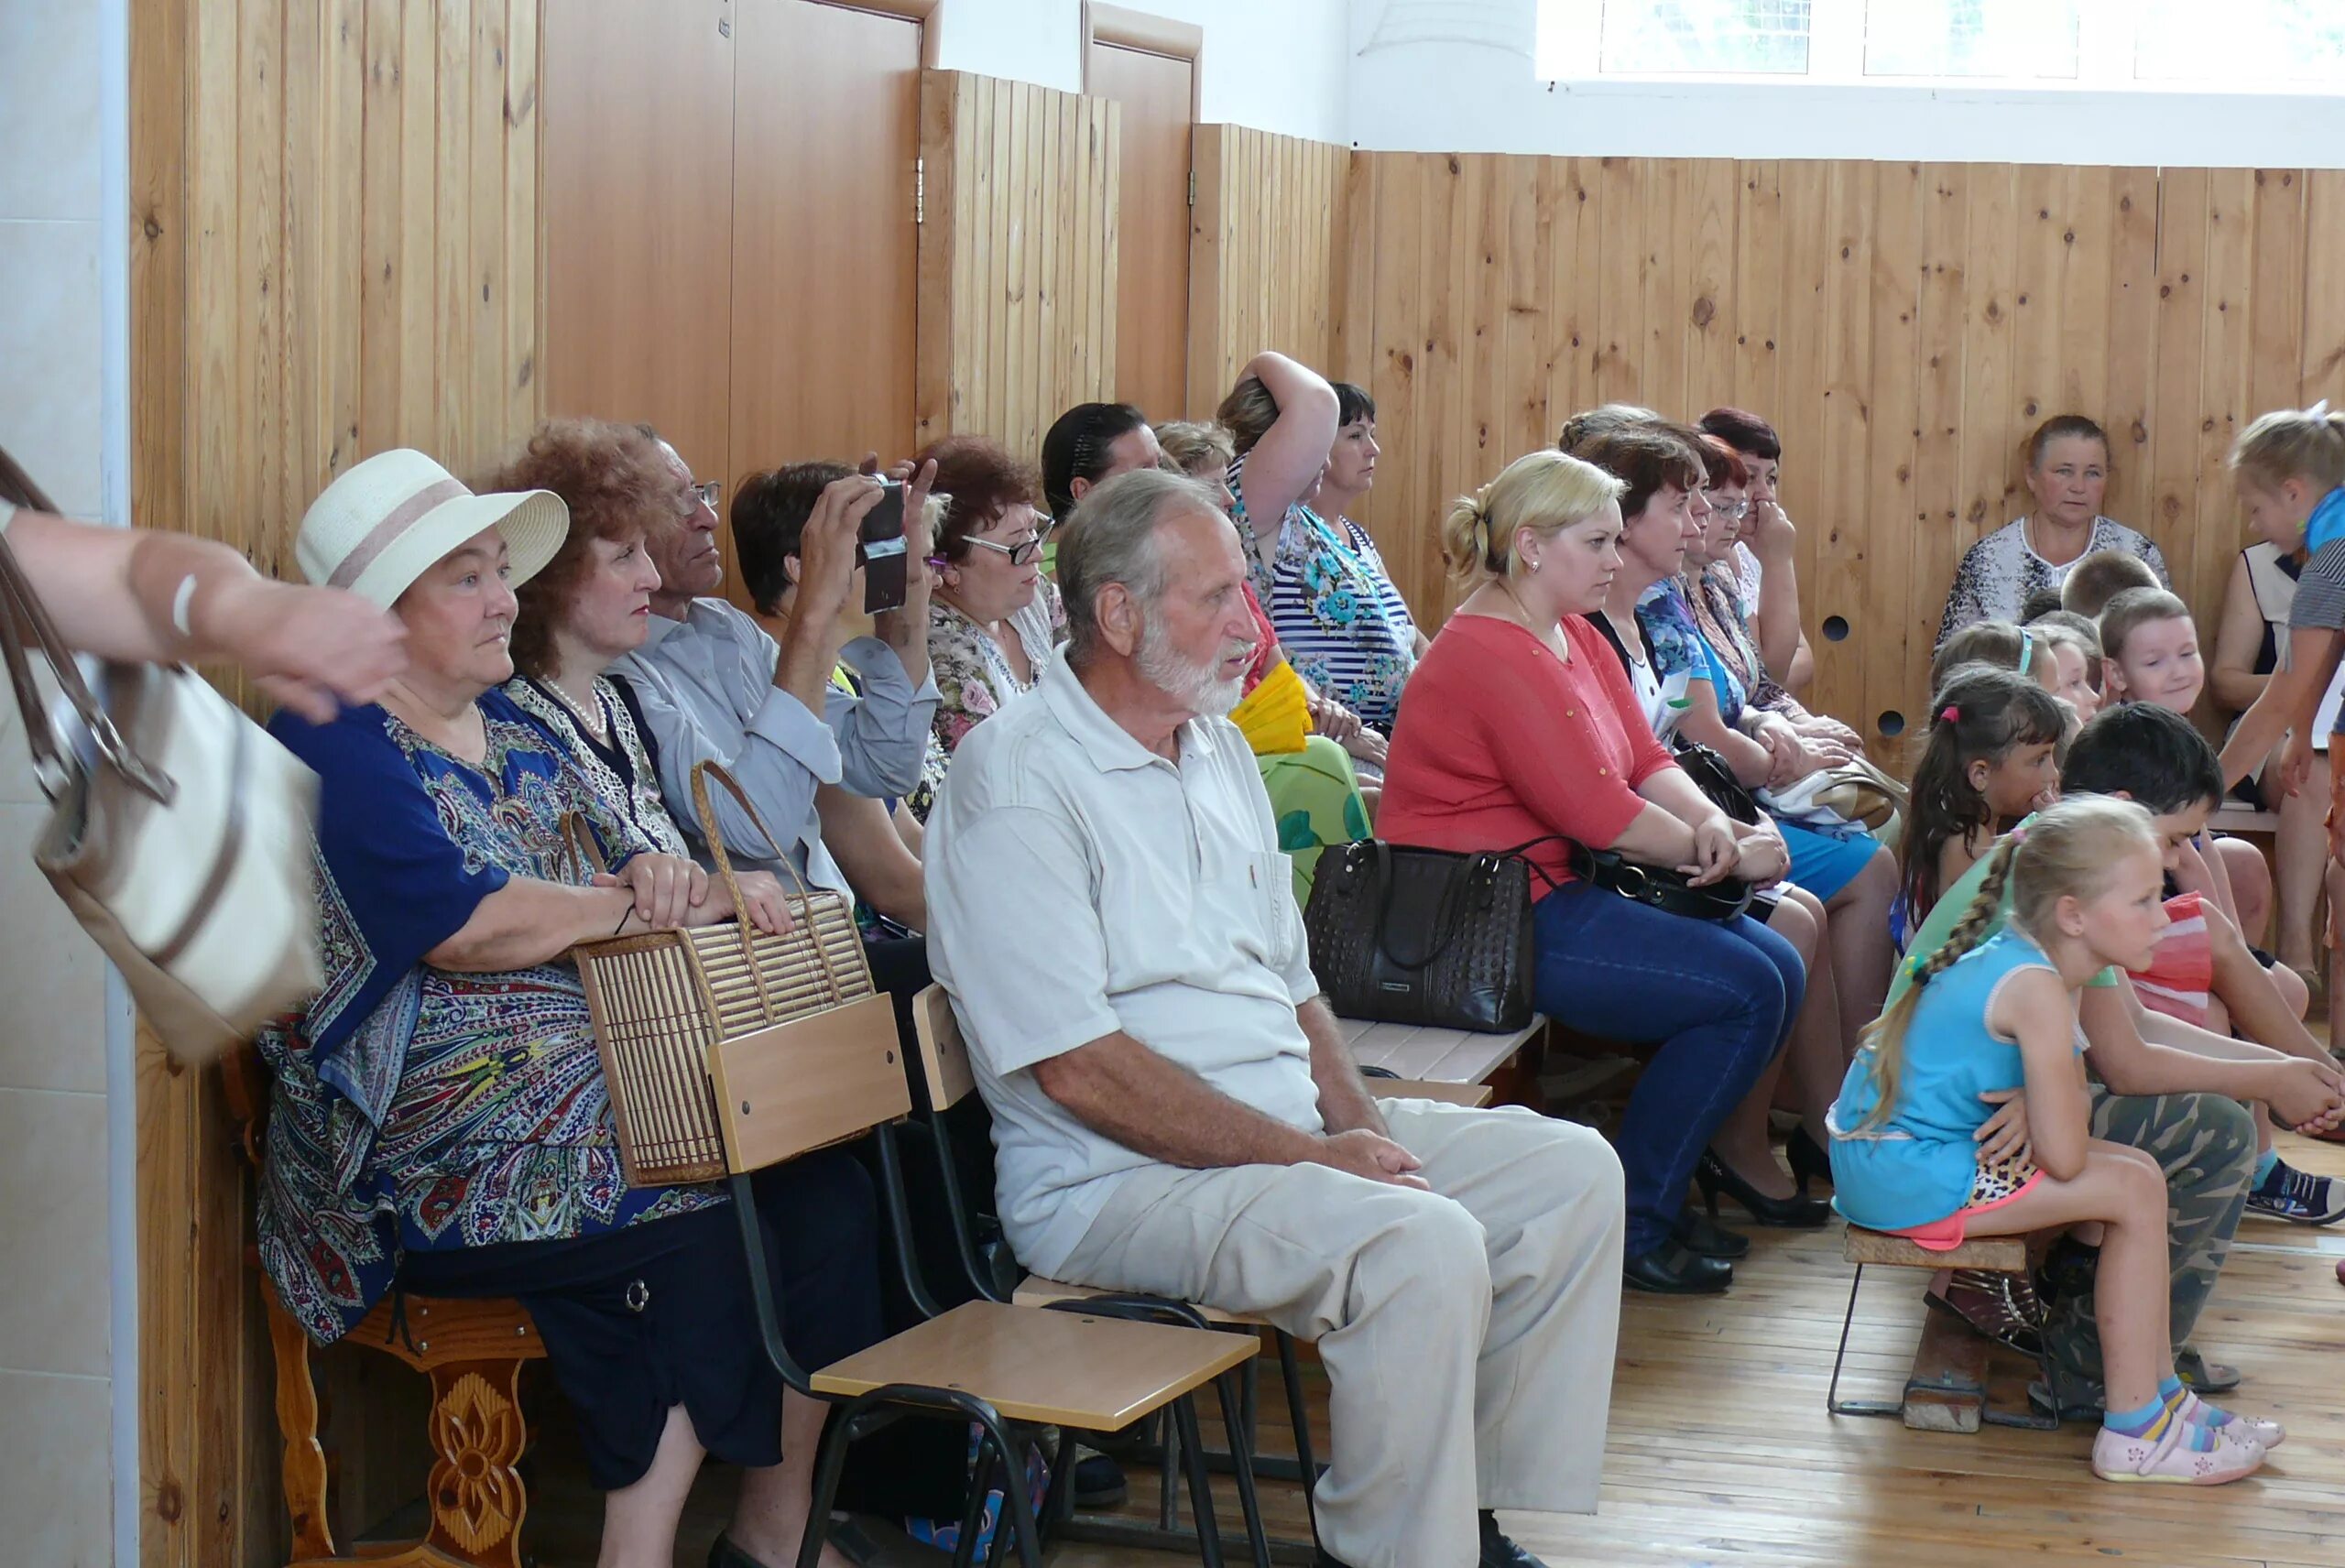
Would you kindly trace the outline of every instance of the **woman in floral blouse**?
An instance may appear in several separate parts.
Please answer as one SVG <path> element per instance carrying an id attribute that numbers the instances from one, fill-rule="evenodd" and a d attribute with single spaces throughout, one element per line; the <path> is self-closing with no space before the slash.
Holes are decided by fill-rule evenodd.
<path id="1" fill-rule="evenodd" d="M 679 1513 L 704 1453 L 745 1466 L 730 1539 L 756 1561 L 786 1562 L 802 1537 L 813 1450 L 828 1407 L 788 1392 L 762 1350 L 736 1217 L 720 1185 L 630 1187 L 621 1168 L 610 1101 L 572 946 L 594 937 L 731 918 L 726 887 L 654 846 L 589 777 L 570 747 L 507 695 L 515 591 L 563 550 L 568 520 L 557 495 L 474 495 L 420 453 L 392 451 L 345 472 L 305 517 L 296 551 L 313 582 L 343 580 L 400 619 L 409 664 L 381 698 L 319 724 L 280 713 L 272 732 L 320 776 L 317 841 L 324 985 L 299 1018 L 260 1041 L 276 1076 L 258 1219 L 259 1254 L 279 1301 L 315 1340 L 339 1338 L 391 1291 L 518 1298 L 529 1312 L 581 1430 L 590 1479 L 607 1493 L 603 1541 L 631 1561 L 668 1561 Z M 869 1181 L 850 1155 L 828 1150 L 758 1173 L 769 1250 L 794 1352 L 817 1366 L 872 1343 L 880 1330 L 875 1218 Z M 785 929 L 781 894 L 769 876 L 743 878 L 747 916 L 768 931 Z M 564 822 L 583 819 L 613 873 L 591 876 L 565 853 Z"/>
<path id="2" fill-rule="evenodd" d="M 1042 576 L 1041 554 L 1049 522 L 1041 511 L 1042 484 L 1034 470 L 989 440 L 957 435 L 933 444 L 919 456 L 937 463 L 934 493 L 947 498 L 931 567 L 938 575 L 930 611 L 930 661 L 941 697 L 934 722 L 941 750 L 931 749 L 930 767 L 938 770 L 971 729 L 1036 683 L 1066 627 L 1056 589 Z M 929 797 L 942 779 L 923 779 Z"/>

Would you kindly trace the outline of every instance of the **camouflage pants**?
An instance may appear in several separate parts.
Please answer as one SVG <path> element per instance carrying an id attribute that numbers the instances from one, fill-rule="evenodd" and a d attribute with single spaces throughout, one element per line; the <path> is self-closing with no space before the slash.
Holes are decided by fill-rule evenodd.
<path id="1" fill-rule="evenodd" d="M 2158 1161 L 2168 1180 L 2171 1263 L 2170 1328 L 2176 1349 L 2184 1346 L 2220 1276 L 2241 1214 L 2257 1156 L 2254 1125 L 2245 1105 L 2216 1094 L 2115 1095 L 2095 1083 L 2091 1090 L 2091 1133 L 2094 1138 L 2143 1149 Z M 2096 1404 L 2101 1399 L 2101 1354 L 2091 1291 L 2063 1297 L 2052 1310 L 2046 1334 L 2062 1406 Z"/>

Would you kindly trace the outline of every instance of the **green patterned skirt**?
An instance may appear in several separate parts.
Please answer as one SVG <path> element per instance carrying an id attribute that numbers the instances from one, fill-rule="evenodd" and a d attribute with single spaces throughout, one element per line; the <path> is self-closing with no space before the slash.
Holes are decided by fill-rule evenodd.
<path id="1" fill-rule="evenodd" d="M 1302 751 L 1258 757 L 1258 762 L 1277 824 L 1280 848 L 1292 858 L 1294 892 L 1299 905 L 1307 905 L 1317 858 L 1326 846 L 1369 838 L 1372 832 L 1351 758 L 1338 744 L 1322 735 L 1312 735 Z"/>

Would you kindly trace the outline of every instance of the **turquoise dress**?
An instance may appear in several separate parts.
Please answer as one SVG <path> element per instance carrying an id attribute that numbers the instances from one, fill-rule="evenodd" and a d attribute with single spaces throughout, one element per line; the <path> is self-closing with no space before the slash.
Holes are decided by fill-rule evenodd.
<path id="1" fill-rule="evenodd" d="M 1935 978 L 1925 988 L 1909 1024 L 1896 1105 L 1885 1122 L 1859 1131 L 1878 1100 L 1870 1047 L 1852 1062 L 1829 1119 L 1835 1206 L 1853 1224 L 1880 1231 L 1903 1230 L 1945 1218 L 1967 1205 L 1978 1175 L 1977 1131 L 1994 1111 L 1980 1095 L 2023 1087 L 2024 1079 L 2020 1046 L 1990 1031 L 1985 1020 L 1997 992 L 2012 974 L 2053 967 L 2036 945 L 2008 925 Z"/>

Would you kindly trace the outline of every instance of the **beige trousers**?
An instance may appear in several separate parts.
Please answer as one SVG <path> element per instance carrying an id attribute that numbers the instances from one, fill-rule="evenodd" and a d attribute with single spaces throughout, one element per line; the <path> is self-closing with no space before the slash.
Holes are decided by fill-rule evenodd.
<path id="1" fill-rule="evenodd" d="M 1153 1165 L 1125 1177 L 1062 1271 L 1071 1280 L 1107 1289 L 1148 1292 L 1258 1315 L 1317 1347 L 1331 1384 L 1332 1466 L 1316 1492 L 1316 1519 L 1324 1550 L 1354 1568 L 1463 1568 L 1478 1562 L 1477 1508 L 1592 1513 L 1598 1495 L 1621 1293 L 1622 1176 L 1616 1155 L 1595 1131 L 1516 1108 L 1485 1112 L 1409 1099 L 1381 1103 L 1392 1137 L 1420 1159 L 1431 1192 L 1382 1184 L 1315 1164 L 1194 1170 Z"/>

